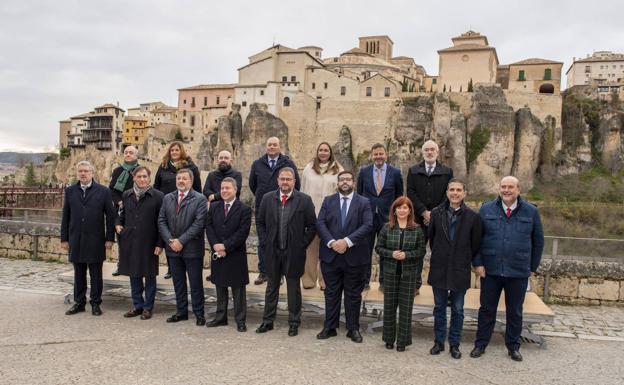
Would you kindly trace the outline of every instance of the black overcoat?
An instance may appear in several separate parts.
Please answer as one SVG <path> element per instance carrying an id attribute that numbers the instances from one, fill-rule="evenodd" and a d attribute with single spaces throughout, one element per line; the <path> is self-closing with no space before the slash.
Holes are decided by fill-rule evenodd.
<path id="1" fill-rule="evenodd" d="M 92 263 L 103 262 L 106 256 L 105 241 L 114 241 L 114 229 L 115 215 L 110 189 L 93 181 L 91 185 L 87 190 L 84 197 L 79 182 L 66 188 L 64 198 L 61 228 L 61 242 L 69 242 L 69 262 L 76 263 Z"/>
<path id="2" fill-rule="evenodd" d="M 430 266 L 428 282 L 432 287 L 451 290 L 465 290 L 470 287 L 471 269 L 471 264 L 479 249 L 482 235 L 482 224 L 480 216 L 462 203 L 461 213 L 457 220 L 455 237 L 454 241 L 450 241 L 447 214 L 448 203 L 446 202 L 432 210 L 431 220 L 428 227 L 431 252 Z"/>
<path id="3" fill-rule="evenodd" d="M 206 220 L 206 233 L 210 246 L 220 243 L 224 244 L 226 252 L 226 257 L 211 260 L 211 282 L 218 286 L 229 287 L 240 287 L 249 284 L 246 243 L 250 230 L 252 212 L 251 208 L 237 199 L 229 210 L 227 217 L 225 215 L 224 204 L 222 200 L 211 203 Z"/>
<path id="4" fill-rule="evenodd" d="M 416 220 L 419 224 L 423 224 L 422 213 L 427 210 L 431 210 L 446 201 L 446 192 L 448 183 L 453 177 L 453 170 L 438 161 L 435 168 L 430 176 L 427 175 L 424 161 L 409 168 L 406 182 L 407 190 L 406 194 L 413 204 L 415 212 L 417 213 Z"/>
<path id="5" fill-rule="evenodd" d="M 316 217 L 314 205 L 310 196 L 293 189 L 291 206 L 289 212 L 288 220 L 286 277 L 290 278 L 299 278 L 303 275 L 306 257 L 306 248 L 312 241 L 316 233 Z M 256 220 L 259 238 L 263 237 L 265 246 L 264 250 L 266 270 L 269 276 L 280 270 L 276 269 L 277 241 L 279 230 L 279 221 L 278 217 L 281 203 L 278 190 L 263 195 Z"/>
<path id="6" fill-rule="evenodd" d="M 126 190 L 122 195 L 123 207 L 117 219 L 117 224 L 124 227 L 122 231 L 118 236 L 119 250 L 119 273 L 132 277 L 154 277 L 158 275 L 158 256 L 154 254 L 155 247 L 163 247 L 158 228 L 158 218 L 163 198 L 163 193 L 150 187 L 137 203 L 134 189 Z"/>
<path id="7" fill-rule="evenodd" d="M 165 195 L 177 190 L 176 183 L 176 176 L 179 169 L 176 168 L 169 163 L 165 168 L 160 164 L 155 177 L 153 187 L 157 190 L 161 191 Z M 201 187 L 200 172 L 197 166 L 188 158 L 185 165 L 179 168 L 188 168 L 193 174 L 193 182 L 192 189 L 200 193 L 202 193 Z"/>

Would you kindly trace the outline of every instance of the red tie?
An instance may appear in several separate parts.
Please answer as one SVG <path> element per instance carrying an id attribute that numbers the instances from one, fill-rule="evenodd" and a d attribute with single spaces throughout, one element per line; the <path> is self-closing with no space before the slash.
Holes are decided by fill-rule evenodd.
<path id="1" fill-rule="evenodd" d="M 175 212 L 179 213 L 182 201 L 183 201 L 184 197 L 184 192 L 181 192 L 179 198 L 177 209 L 177 211 Z"/>
<path id="2" fill-rule="evenodd" d="M 509 218 L 511 216 L 512 212 L 510 208 L 508 206 L 506 213 L 507 217 Z"/>
<path id="3" fill-rule="evenodd" d="M 281 202 L 282 206 L 284 206 L 288 197 L 287 195 L 282 195 L 281 198 Z"/>
<path id="4" fill-rule="evenodd" d="M 228 203 L 226 204 L 225 205 L 225 214 L 226 218 L 229 212 L 229 208 L 230 204 Z"/>

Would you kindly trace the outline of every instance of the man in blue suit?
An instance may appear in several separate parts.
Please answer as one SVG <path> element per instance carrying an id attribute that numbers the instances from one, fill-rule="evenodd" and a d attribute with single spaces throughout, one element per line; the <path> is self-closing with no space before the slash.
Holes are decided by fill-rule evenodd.
<path id="1" fill-rule="evenodd" d="M 338 187 L 339 193 L 325 197 L 317 221 L 317 229 L 321 245 L 319 255 L 321 262 L 321 270 L 326 283 L 325 294 L 325 303 L 326 315 L 323 330 L 317 335 L 317 339 L 326 339 L 337 335 L 336 329 L 339 325 L 341 298 L 344 291 L 344 303 L 348 338 L 357 343 L 362 343 L 362 337 L 359 331 L 359 315 L 361 303 L 361 294 L 367 281 L 367 274 L 370 274 L 370 254 L 368 242 L 373 223 L 369 200 L 354 192 L 354 174 L 349 171 L 343 171 L 338 174 Z"/>
<path id="2" fill-rule="evenodd" d="M 371 266 L 372 254 L 376 238 L 383 225 L 388 222 L 388 217 L 390 208 L 395 199 L 403 195 L 404 190 L 403 183 L 403 179 L 400 170 L 387 163 L 387 154 L 384 145 L 377 143 L 372 146 L 371 151 L 372 164 L 368 166 L 361 168 L 358 176 L 357 191 L 361 195 L 369 199 L 373 217 L 373 230 L 369 235 L 369 264 L 367 286 L 371 275 Z M 379 276 L 380 290 L 383 291 L 383 272 L 382 268 L 383 264 L 380 263 L 380 272 Z"/>

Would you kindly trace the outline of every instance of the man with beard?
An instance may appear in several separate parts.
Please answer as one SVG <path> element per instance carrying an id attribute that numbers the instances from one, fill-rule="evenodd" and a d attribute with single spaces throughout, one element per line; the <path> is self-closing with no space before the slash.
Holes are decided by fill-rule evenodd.
<path id="1" fill-rule="evenodd" d="M 223 199 L 220 194 L 220 188 L 222 180 L 227 177 L 233 178 L 236 181 L 238 188 L 236 192 L 236 198 L 239 200 L 242 186 L 242 173 L 232 168 L 233 156 L 228 150 L 219 151 L 218 158 L 218 169 L 210 172 L 205 181 L 203 192 L 207 199 L 209 204 Z"/>
<path id="2" fill-rule="evenodd" d="M 338 193 L 328 196 L 324 199 L 317 222 L 317 228 L 321 245 L 320 250 L 321 270 L 326 283 L 325 296 L 325 303 L 326 315 L 323 330 L 317 335 L 317 339 L 325 339 L 336 336 L 340 317 L 341 299 L 344 290 L 344 304 L 346 320 L 347 335 L 353 342 L 362 343 L 362 337 L 359 331 L 359 315 L 362 299 L 361 294 L 367 281 L 368 266 L 370 262 L 370 253 L 369 249 L 370 233 L 373 228 L 373 214 L 368 199 L 354 192 L 355 181 L 353 173 L 349 171 L 343 171 L 338 174 Z"/>

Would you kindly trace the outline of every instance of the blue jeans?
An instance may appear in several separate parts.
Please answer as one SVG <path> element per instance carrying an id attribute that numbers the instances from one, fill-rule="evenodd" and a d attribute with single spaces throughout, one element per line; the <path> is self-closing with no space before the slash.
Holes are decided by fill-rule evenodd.
<path id="1" fill-rule="evenodd" d="M 153 310 L 156 292 L 156 277 L 130 277 L 131 292 L 134 308 L 138 310 Z M 145 298 L 143 298 L 143 293 L 145 293 Z M 145 284 L 143 281 L 145 278 Z"/>
<path id="2" fill-rule="evenodd" d="M 437 288 L 432 288 L 434 297 L 434 324 L 435 342 L 442 344 L 446 341 L 447 310 L 446 309 L 449 298 L 451 303 L 451 319 L 448 336 L 448 341 L 450 346 L 460 346 L 464 316 L 464 297 L 467 290 L 456 291 Z"/>

